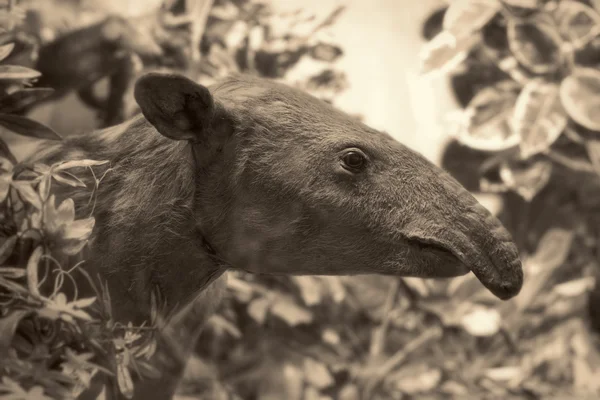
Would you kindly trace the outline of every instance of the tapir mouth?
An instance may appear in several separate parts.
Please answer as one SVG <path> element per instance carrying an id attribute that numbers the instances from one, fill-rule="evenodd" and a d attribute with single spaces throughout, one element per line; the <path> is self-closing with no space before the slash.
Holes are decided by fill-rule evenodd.
<path id="1" fill-rule="evenodd" d="M 418 239 L 409 240 L 411 247 L 418 250 L 420 253 L 435 257 L 439 267 L 435 269 L 429 277 L 434 278 L 451 278 L 465 275 L 471 271 L 466 264 L 452 251 L 451 247 L 438 242 L 427 241 Z"/>

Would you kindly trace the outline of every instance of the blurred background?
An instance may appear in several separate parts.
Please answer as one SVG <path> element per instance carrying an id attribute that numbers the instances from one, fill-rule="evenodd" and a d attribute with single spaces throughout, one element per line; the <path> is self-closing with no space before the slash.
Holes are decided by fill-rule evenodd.
<path id="1" fill-rule="evenodd" d="M 521 250 L 526 281 L 520 296 L 505 303 L 493 298 L 471 274 L 451 280 L 394 279 L 378 277 L 275 277 L 230 273 L 227 297 L 202 336 L 179 390 L 179 399 L 327 400 L 332 399 L 582 399 L 600 396 L 599 316 L 600 292 L 596 287 L 599 264 L 600 170 L 600 2 L 591 0 L 271 0 L 6 0 L 0 14 L 2 26 L 0 80 L 4 93 L 0 101 L 0 135 L 17 159 L 22 160 L 40 137 L 75 135 L 122 122 L 138 111 L 132 95 L 132 82 L 147 71 L 178 71 L 207 85 L 234 71 L 258 75 L 295 85 L 331 103 L 373 127 L 385 131 L 450 172 L 506 225 Z"/>

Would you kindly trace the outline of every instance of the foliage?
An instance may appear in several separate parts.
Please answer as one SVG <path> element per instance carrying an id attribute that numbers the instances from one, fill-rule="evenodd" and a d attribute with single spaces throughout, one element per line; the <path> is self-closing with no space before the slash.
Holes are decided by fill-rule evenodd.
<path id="1" fill-rule="evenodd" d="M 506 304 L 489 308 L 484 319 L 497 322 L 515 341 L 516 355 L 498 362 L 500 368 L 489 377 L 497 382 L 493 393 L 517 392 L 535 397 L 559 397 L 598 396 L 597 308 L 595 282 L 598 271 L 598 190 L 600 186 L 597 142 L 600 129 L 597 110 L 600 92 L 594 88 L 600 84 L 600 61 L 598 50 L 600 42 L 600 3 L 592 1 L 458 0 L 447 8 L 439 25 L 430 20 L 427 33 L 432 39 L 425 45 L 421 55 L 425 72 L 448 74 L 457 99 L 462 107 L 449 117 L 453 141 L 446 150 L 442 164 L 471 190 L 498 194 L 504 202 L 500 217 L 519 245 L 524 260 L 525 284 L 520 295 Z M 477 376 L 487 375 L 482 369 Z"/>

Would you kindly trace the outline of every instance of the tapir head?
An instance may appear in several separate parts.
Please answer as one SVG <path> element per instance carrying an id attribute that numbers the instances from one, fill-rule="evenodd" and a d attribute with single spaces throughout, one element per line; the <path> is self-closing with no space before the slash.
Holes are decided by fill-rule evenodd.
<path id="1" fill-rule="evenodd" d="M 198 225 L 221 257 L 234 267 L 253 272 L 275 274 L 316 274 L 333 275 L 380 274 L 429 278 L 460 276 L 472 271 L 483 284 L 499 298 L 508 299 L 520 292 L 523 276 L 518 251 L 509 234 L 493 216 L 451 176 L 388 135 L 370 128 L 316 98 L 288 86 L 263 79 L 235 76 L 208 89 L 182 76 L 153 74 L 142 77 L 136 84 L 135 97 L 146 119 L 163 135 L 175 140 L 189 140 L 197 174 L 195 205 Z"/>

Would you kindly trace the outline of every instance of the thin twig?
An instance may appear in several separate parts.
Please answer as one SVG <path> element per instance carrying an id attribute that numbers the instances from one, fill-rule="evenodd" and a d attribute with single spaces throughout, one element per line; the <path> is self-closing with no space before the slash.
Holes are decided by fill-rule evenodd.
<path id="1" fill-rule="evenodd" d="M 194 22 L 191 27 L 191 56 L 192 62 L 197 63 L 200 61 L 200 42 L 205 31 L 209 14 L 215 0 L 195 0 L 191 10 L 188 10 L 187 14 L 191 14 Z"/>
<path id="2" fill-rule="evenodd" d="M 546 152 L 546 154 L 551 160 L 560 164 L 566 167 L 575 171 L 590 173 L 595 174 L 597 173 L 593 166 L 591 164 L 571 159 L 557 152 L 553 151 Z"/>
<path id="3" fill-rule="evenodd" d="M 373 330 L 371 339 L 369 355 L 372 359 L 381 354 L 384 346 L 386 334 L 388 329 L 391 317 L 391 312 L 395 304 L 399 288 L 399 279 L 394 279 L 391 283 L 384 303 L 382 307 L 382 321 L 380 325 Z"/>
<path id="4" fill-rule="evenodd" d="M 424 332 L 397 352 L 379 367 L 365 386 L 362 398 L 366 400 L 370 398 L 373 391 L 379 384 L 391 371 L 397 367 L 412 353 L 413 353 L 428 343 L 441 337 L 442 333 L 442 328 L 438 326 L 434 326 Z"/>

